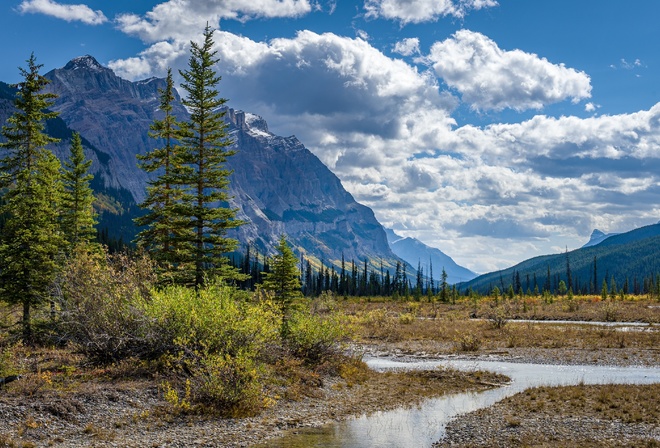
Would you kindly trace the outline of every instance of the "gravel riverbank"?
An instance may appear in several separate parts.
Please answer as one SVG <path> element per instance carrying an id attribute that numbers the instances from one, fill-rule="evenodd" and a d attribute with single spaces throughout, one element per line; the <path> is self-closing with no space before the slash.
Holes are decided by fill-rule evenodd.
<path id="1" fill-rule="evenodd" d="M 74 393 L 61 390 L 39 389 L 26 396 L 26 385 L 13 383 L 0 395 L 0 446 L 17 447 L 39 447 L 43 446 L 64 447 L 247 447 L 281 435 L 286 429 L 321 426 L 326 423 L 381 410 L 413 405 L 426 397 L 467 390 L 482 390 L 505 382 L 506 378 L 496 374 L 476 372 L 470 374 L 445 370 L 431 372 L 401 373 L 371 373 L 360 383 L 350 384 L 336 377 L 323 377 L 317 386 L 295 400 L 282 398 L 257 417 L 231 419 L 208 416 L 173 414 L 157 384 L 149 381 L 103 382 L 91 382 L 80 385 Z"/>
<path id="2" fill-rule="evenodd" d="M 27 378 L 0 389 L 0 446 L 15 447 L 218 447 L 248 447 L 279 436 L 289 429 L 318 426 L 358 415 L 415 404 L 426 397 L 467 390 L 478 390 L 503 384 L 506 380 L 494 374 L 441 371 L 430 373 L 373 373 L 358 383 L 349 383 L 337 377 L 321 377 L 318 383 L 296 397 L 279 398 L 257 417 L 230 419 L 208 416 L 176 414 L 165 401 L 157 381 L 147 380 L 112 381 L 83 381 L 72 390 L 48 387 L 48 381 Z M 660 395 L 648 394 L 648 386 L 641 386 L 635 400 L 647 406 L 644 411 L 631 410 L 628 414 L 640 416 L 638 420 L 605 418 L 597 411 L 578 404 L 571 408 L 529 407 L 530 396 L 514 396 L 487 409 L 459 417 L 448 426 L 447 437 L 436 446 L 482 447 L 497 446 L 660 446 L 660 433 L 658 421 L 649 420 L 648 415 L 660 415 Z M 652 349 L 608 348 L 590 349 L 562 348 L 515 348 L 448 354 L 446 348 L 433 341 L 405 341 L 397 343 L 382 343 L 358 346 L 366 356 L 388 356 L 405 359 L 434 358 L 485 359 L 546 364 L 568 364 L 646 366 L 658 366 L 658 350 Z"/>
<path id="3" fill-rule="evenodd" d="M 571 386 L 554 388 L 544 387 L 529 390 L 505 399 L 491 407 L 470 413 L 450 422 L 446 429 L 446 436 L 433 447 L 503 447 L 660 447 L 660 384 L 646 386 L 630 385 Z"/>

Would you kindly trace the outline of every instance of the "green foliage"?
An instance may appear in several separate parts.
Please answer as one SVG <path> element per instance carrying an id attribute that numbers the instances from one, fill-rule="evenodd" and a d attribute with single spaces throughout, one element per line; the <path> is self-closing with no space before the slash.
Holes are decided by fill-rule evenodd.
<path id="1" fill-rule="evenodd" d="M 265 356 L 264 351 L 278 340 L 281 321 L 276 307 L 269 301 L 252 302 L 248 300 L 246 294 L 232 287 L 217 282 L 197 291 L 179 286 L 172 286 L 154 292 L 147 308 L 147 315 L 157 328 L 157 332 L 171 347 L 168 354 L 170 364 L 190 374 L 191 399 L 195 403 L 212 407 L 229 416 L 254 414 L 263 404 L 261 384 L 264 368 L 260 360 Z"/>
<path id="2" fill-rule="evenodd" d="M 167 72 L 166 89 L 160 89 L 160 110 L 166 115 L 160 120 L 154 120 L 149 136 L 164 143 L 162 147 L 138 157 L 142 169 L 149 173 L 160 172 L 159 176 L 148 184 L 147 197 L 140 206 L 148 211 L 143 215 L 135 219 L 137 226 L 148 226 L 138 234 L 136 239 L 138 246 L 148 251 L 157 263 L 160 284 L 179 284 L 188 282 L 184 274 L 191 269 L 186 255 L 192 251 L 191 240 L 192 234 L 187 217 L 178 215 L 177 207 L 183 193 L 177 184 L 177 177 L 182 174 L 183 167 L 179 157 L 176 142 L 181 136 L 181 125 L 172 113 L 174 97 L 174 85 L 171 70 Z"/>
<path id="3" fill-rule="evenodd" d="M 465 352 L 469 352 L 478 351 L 482 344 L 482 340 L 479 335 L 473 332 L 460 332 L 462 333 L 457 333 L 454 339 L 455 347 L 457 351 Z"/>
<path id="4" fill-rule="evenodd" d="M 167 287 L 153 292 L 147 311 L 148 315 L 176 347 L 175 351 L 182 350 L 190 355 L 194 353 L 223 354 L 236 357 L 241 353 L 248 353 L 255 357 L 261 355 L 261 351 L 271 342 L 277 339 L 281 320 L 275 306 L 269 301 L 254 303 L 247 300 L 246 293 L 229 286 L 216 282 L 198 291 L 178 286 Z"/>
<path id="5" fill-rule="evenodd" d="M 65 170 L 62 176 L 63 185 L 62 206 L 62 226 L 68 247 L 69 254 L 75 246 L 80 244 L 91 247 L 96 236 L 95 226 L 97 222 L 95 213 L 92 205 L 95 199 L 90 183 L 93 178 L 89 171 L 92 161 L 85 159 L 81 139 L 79 133 L 74 133 L 72 138 L 70 159 L 64 162 Z"/>
<path id="6" fill-rule="evenodd" d="M 147 314 L 149 286 L 153 281 L 151 274 L 152 267 L 147 257 L 131 258 L 124 254 L 108 255 L 97 252 L 89 252 L 83 247 L 77 246 L 64 267 L 60 281 L 60 305 L 61 309 L 59 325 L 61 337 L 73 344 L 94 363 L 105 364 L 120 361 L 132 357 L 151 359 L 158 357 L 169 348 L 168 341 L 163 341 L 151 317 Z"/>
<path id="7" fill-rule="evenodd" d="M 564 295 L 567 293 L 567 289 L 566 284 L 562 279 L 559 283 L 558 288 L 558 293 L 563 296 Z"/>
<path id="8" fill-rule="evenodd" d="M 171 180 L 183 193 L 175 208 L 176 217 L 189 221 L 192 232 L 179 235 L 183 246 L 180 260 L 190 278 L 188 283 L 199 287 L 205 284 L 206 280 L 217 275 L 226 278 L 239 278 L 238 270 L 230 266 L 225 255 L 237 248 L 237 241 L 226 236 L 227 231 L 243 223 L 235 218 L 236 210 L 221 206 L 230 199 L 227 192 L 231 172 L 224 167 L 227 159 L 236 152 L 227 148 L 232 144 L 223 117 L 226 111 L 218 111 L 227 101 L 220 97 L 216 88 L 221 78 L 213 70 L 218 61 L 213 50 L 213 30 L 207 25 L 202 45 L 192 41 L 188 70 L 180 71 L 183 81 L 181 86 L 187 94 L 182 103 L 190 110 L 190 121 L 184 124 L 179 140 L 180 145 L 177 151 L 177 156 L 184 168 Z"/>
<path id="9" fill-rule="evenodd" d="M 491 294 L 494 299 L 496 304 L 498 303 L 500 292 L 499 288 L 496 286 L 495 286 L 492 291 Z"/>
<path id="10" fill-rule="evenodd" d="M 302 298 L 300 279 L 300 272 L 297 266 L 298 260 L 288 245 L 284 236 L 282 234 L 279 244 L 277 248 L 279 253 L 273 258 L 270 264 L 270 272 L 264 273 L 265 277 L 262 286 L 264 290 L 273 291 L 275 295 L 275 299 L 279 305 L 285 318 L 286 319 L 295 300 Z"/>
<path id="11" fill-rule="evenodd" d="M 185 374 L 188 378 L 180 394 L 170 382 L 163 388 L 166 397 L 176 411 L 188 411 L 195 405 L 209 406 L 226 415 L 252 414 L 262 406 L 261 383 L 265 369 L 261 361 L 265 356 L 265 350 L 279 342 L 281 318 L 277 307 L 270 301 L 251 302 L 247 293 L 217 282 L 199 290 L 177 286 L 147 290 L 148 285 L 153 284 L 152 267 L 146 257 L 132 259 L 122 254 L 105 258 L 96 253 L 77 250 L 69 260 L 62 280 L 61 323 L 62 334 L 93 362 L 103 364 L 120 362 L 130 358 L 158 361 L 175 373 Z"/>
<path id="12" fill-rule="evenodd" d="M 2 169 L 1 184 L 4 188 L 15 182 L 20 172 L 32 172 L 35 167 L 36 161 L 45 146 L 58 140 L 48 136 L 44 133 L 45 121 L 58 115 L 54 112 L 47 112 L 48 108 L 52 106 L 55 95 L 50 93 L 40 93 L 49 82 L 46 78 L 38 73 L 42 66 L 37 63 L 33 53 L 27 61 L 28 69 L 19 68 L 23 81 L 14 86 L 18 89 L 15 99 L 16 112 L 7 120 L 7 124 L 2 127 L 2 134 L 7 141 L 0 143 L 0 147 L 5 148 L 9 151 L 9 155 L 2 159 Z"/>
<path id="13" fill-rule="evenodd" d="M 56 141 L 44 133 L 45 120 L 54 117 L 55 113 L 45 111 L 52 105 L 53 94 L 39 93 L 49 81 L 38 73 L 41 65 L 36 64 L 36 58 L 32 54 L 28 62 L 28 69 L 20 69 L 24 81 L 17 85 L 18 91 L 15 102 L 16 112 L 7 121 L 7 125 L 2 127 L 2 134 L 6 140 L 0 146 L 9 152 L 0 162 L 0 186 L 7 188 L 1 212 L 7 218 L 0 243 L 0 298 L 9 303 L 19 303 L 23 305 L 22 323 L 24 341 L 32 340 L 31 309 L 49 299 L 50 289 L 58 271 L 58 257 L 64 244 L 59 225 L 58 208 L 61 200 L 60 163 L 51 152 L 45 149 L 46 144 Z"/>
<path id="14" fill-rule="evenodd" d="M 191 369 L 193 376 L 192 396 L 195 401 L 204 405 L 210 405 L 215 409 L 220 410 L 222 414 L 231 417 L 242 417 L 256 414 L 263 405 L 263 401 L 261 381 L 263 377 L 259 364 L 250 353 L 240 352 L 233 356 L 226 354 L 211 354 L 203 358 L 200 363 Z"/>
<path id="15" fill-rule="evenodd" d="M 321 316 L 313 314 L 306 310 L 293 311 L 286 324 L 285 342 L 295 355 L 313 364 L 322 362 L 338 354 L 338 344 L 347 334 L 346 325 L 338 315 Z"/>

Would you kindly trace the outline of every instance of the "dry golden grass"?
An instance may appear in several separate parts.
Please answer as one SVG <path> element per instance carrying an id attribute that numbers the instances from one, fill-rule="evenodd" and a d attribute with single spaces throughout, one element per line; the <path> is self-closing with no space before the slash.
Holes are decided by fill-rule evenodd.
<path id="1" fill-rule="evenodd" d="M 657 322 L 660 308 L 649 308 L 654 302 L 635 301 L 613 302 L 601 302 L 592 296 L 573 300 L 579 305 L 573 305 L 574 311 L 568 313 L 566 304 L 562 302 L 545 303 L 539 300 L 525 299 L 527 304 L 511 301 L 496 304 L 491 300 L 484 300 L 478 304 L 476 314 L 481 318 L 471 320 L 470 315 L 475 313 L 474 304 L 466 301 L 453 305 L 444 304 L 414 303 L 414 315 L 411 311 L 411 304 L 403 302 L 351 302 L 341 304 L 343 311 L 351 317 L 354 327 L 354 337 L 357 341 L 366 343 L 419 342 L 436 343 L 432 346 L 439 353 L 517 348 L 557 349 L 562 348 L 591 350 L 602 349 L 632 349 L 657 350 L 660 345 L 660 332 L 652 326 L 645 331 L 621 331 L 611 327 L 575 324 L 557 324 L 537 322 L 516 322 L 516 319 L 571 320 L 602 321 L 603 308 L 617 308 L 617 315 L 628 321 Z"/>
<path id="2" fill-rule="evenodd" d="M 487 409 L 477 411 L 463 420 L 459 419 L 449 426 L 467 425 L 462 431 L 481 425 L 488 425 L 484 432 L 488 437 L 480 437 L 480 443 L 452 443 L 451 446 L 472 447 L 591 447 L 658 447 L 660 443 L 649 431 L 660 426 L 660 384 L 650 385 L 603 385 L 552 387 L 542 387 L 531 389 L 508 398 Z"/>

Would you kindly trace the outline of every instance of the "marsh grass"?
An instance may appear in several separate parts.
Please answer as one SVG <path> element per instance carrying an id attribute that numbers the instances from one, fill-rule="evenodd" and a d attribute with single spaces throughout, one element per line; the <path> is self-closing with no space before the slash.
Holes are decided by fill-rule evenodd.
<path id="1" fill-rule="evenodd" d="M 604 309 L 616 310 L 617 316 L 632 321 L 657 321 L 657 308 L 648 308 L 648 303 L 640 301 L 614 302 L 602 302 L 589 297 L 575 297 L 572 301 L 580 303 L 575 312 L 567 314 L 566 304 L 559 301 L 548 303 L 527 299 L 507 304 L 500 301 L 497 305 L 487 300 L 479 305 L 479 315 L 484 319 L 470 319 L 472 303 L 465 301 L 455 305 L 420 303 L 416 310 L 417 318 L 411 319 L 409 305 L 404 302 L 382 302 L 342 303 L 339 310 L 351 316 L 354 330 L 353 338 L 359 342 L 379 341 L 401 345 L 412 343 L 430 344 L 437 353 L 488 351 L 510 348 L 558 349 L 564 348 L 586 350 L 609 349 L 656 350 L 660 347 L 660 331 L 653 325 L 638 331 L 622 331 L 616 328 L 583 324 L 557 324 L 538 322 L 517 322 L 516 317 L 534 318 L 534 316 L 522 316 L 518 313 L 526 306 L 531 314 L 535 308 L 543 320 L 604 320 Z"/>

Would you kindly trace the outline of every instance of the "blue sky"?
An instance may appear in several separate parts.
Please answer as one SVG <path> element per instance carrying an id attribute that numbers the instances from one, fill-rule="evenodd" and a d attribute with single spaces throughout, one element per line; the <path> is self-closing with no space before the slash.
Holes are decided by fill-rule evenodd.
<path id="1" fill-rule="evenodd" d="M 532 256 L 576 248 L 585 243 L 594 227 L 607 232 L 619 232 L 660 221 L 660 51 L 659 2 L 652 0 L 623 1 L 615 0 L 365 0 L 317 2 L 306 0 L 178 0 L 104 1 L 6 0 L 0 8 L 0 34 L 4 42 L 0 81 L 17 82 L 18 69 L 33 50 L 46 71 L 63 66 L 73 57 L 89 54 L 124 78 L 134 80 L 163 75 L 168 67 L 185 68 L 190 40 L 198 39 L 206 22 L 215 27 L 222 92 L 231 106 L 264 116 L 275 134 L 295 135 L 339 176 L 357 200 L 371 207 L 382 224 L 439 248 L 464 265 L 480 273 L 502 268 Z"/>

